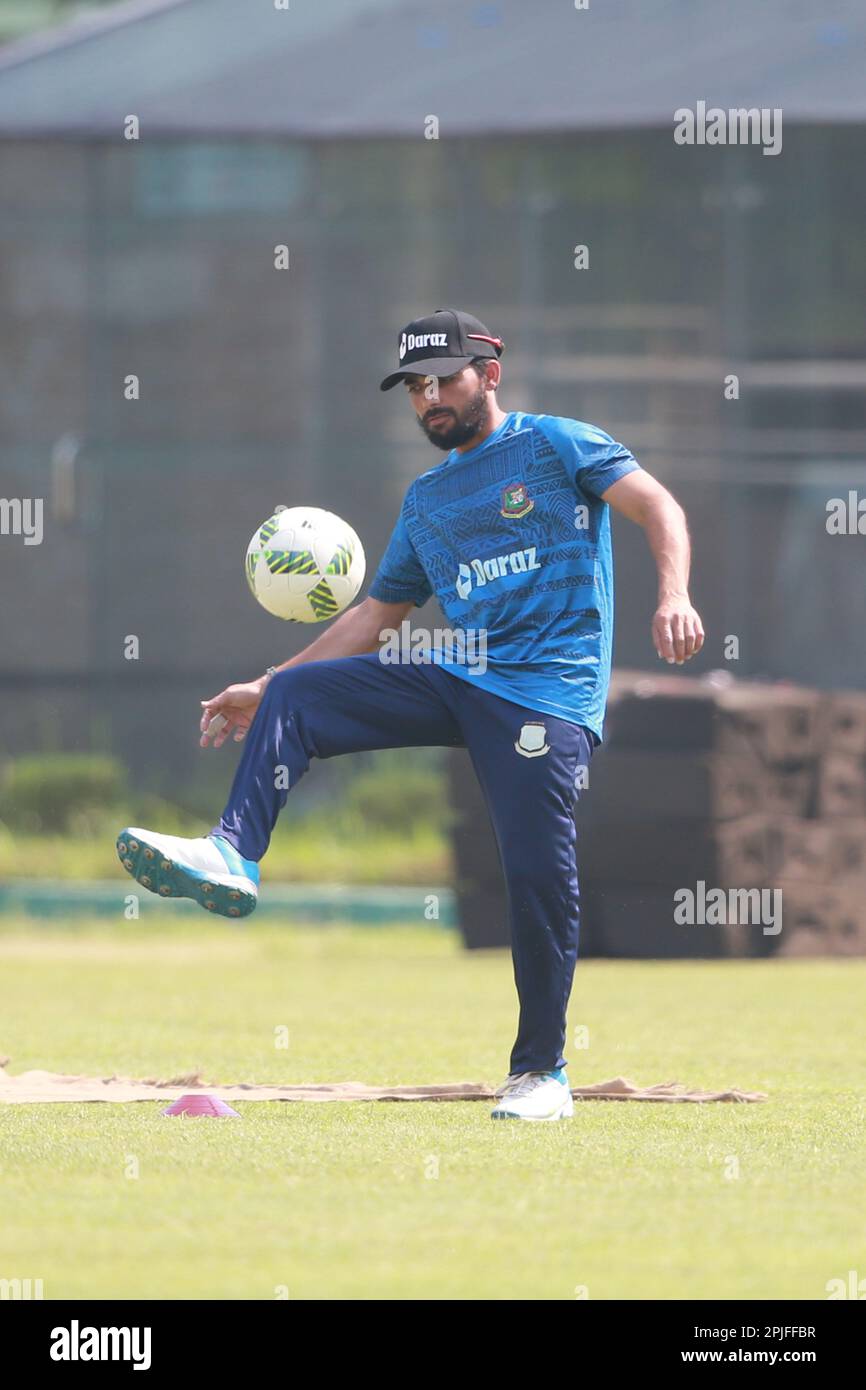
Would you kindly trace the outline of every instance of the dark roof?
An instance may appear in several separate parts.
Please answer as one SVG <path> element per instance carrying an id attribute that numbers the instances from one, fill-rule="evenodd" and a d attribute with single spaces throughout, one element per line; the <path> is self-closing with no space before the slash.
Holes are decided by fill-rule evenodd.
<path id="1" fill-rule="evenodd" d="M 787 121 L 857 121 L 866 117 L 866 6 L 859 0 L 590 0 L 588 10 L 576 10 L 571 0 L 390 0 L 292 0 L 288 11 L 243 0 L 139 0 L 0 50 L 0 133 L 81 135 L 118 138 L 125 115 L 135 113 L 147 134 L 280 135 L 299 137 L 420 136 L 426 116 L 438 116 L 441 136 L 672 125 L 674 109 L 701 101 L 720 107 L 781 107 Z"/>

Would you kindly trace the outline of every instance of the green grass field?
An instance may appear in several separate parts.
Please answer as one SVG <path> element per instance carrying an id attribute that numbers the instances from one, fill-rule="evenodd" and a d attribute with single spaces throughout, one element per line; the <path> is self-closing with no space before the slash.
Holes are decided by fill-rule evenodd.
<path id="1" fill-rule="evenodd" d="M 492 1122 L 486 1103 L 240 1103 L 241 1120 L 163 1120 L 159 1104 L 0 1106 L 0 1278 L 43 1278 L 45 1298 L 274 1298 L 279 1288 L 298 1299 L 573 1299 L 582 1285 L 591 1299 L 826 1298 L 826 1281 L 866 1267 L 866 1228 L 862 1205 L 866 1159 L 866 1057 L 863 1006 L 866 960 L 769 963 L 578 963 L 568 1037 L 579 1024 L 589 1027 L 590 1048 L 568 1051 L 572 1084 L 623 1075 L 642 1083 L 676 1080 L 702 1087 L 768 1091 L 765 1105 L 578 1104 L 573 1120 L 550 1126 Z M 425 925 L 377 930 L 244 927 L 166 919 L 153 929 L 134 923 L 63 930 L 10 921 L 0 929 L 0 1053 L 12 1056 L 9 1068 L 166 1077 L 200 1068 L 211 1082 L 358 1080 L 368 1082 L 501 1081 L 517 1020 L 510 957 L 503 952 L 466 956 L 451 933 Z M 289 1050 L 274 1047 L 279 1026 L 289 1028 Z"/>

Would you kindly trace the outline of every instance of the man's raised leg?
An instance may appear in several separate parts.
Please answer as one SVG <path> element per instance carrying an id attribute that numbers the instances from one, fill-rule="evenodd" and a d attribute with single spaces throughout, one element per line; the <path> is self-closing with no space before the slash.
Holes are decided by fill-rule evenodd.
<path id="1" fill-rule="evenodd" d="M 218 825 L 205 837 L 194 839 L 166 836 L 139 828 L 127 828 L 117 839 L 118 853 L 124 866 L 143 886 L 166 897 L 191 897 L 212 912 L 235 917 L 246 915 L 256 906 L 259 876 L 258 861 L 264 856 L 280 809 L 314 757 L 323 759 L 345 753 L 398 747 L 463 745 L 462 733 L 427 666 L 384 664 L 376 652 L 289 667 L 271 678 L 249 730 L 225 810 Z"/>

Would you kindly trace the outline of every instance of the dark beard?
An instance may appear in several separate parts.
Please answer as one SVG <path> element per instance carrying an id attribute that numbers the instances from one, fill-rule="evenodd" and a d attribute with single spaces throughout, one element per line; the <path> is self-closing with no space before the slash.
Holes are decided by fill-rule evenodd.
<path id="1" fill-rule="evenodd" d="M 429 441 L 436 447 L 443 451 L 448 452 L 469 442 L 478 432 L 484 422 L 487 409 L 487 393 L 483 385 L 479 384 L 479 388 L 477 393 L 458 416 L 451 408 L 442 407 L 451 417 L 450 423 L 438 422 L 428 426 L 424 417 L 417 416 L 418 424 Z M 427 413 L 436 408 L 433 402 Z"/>

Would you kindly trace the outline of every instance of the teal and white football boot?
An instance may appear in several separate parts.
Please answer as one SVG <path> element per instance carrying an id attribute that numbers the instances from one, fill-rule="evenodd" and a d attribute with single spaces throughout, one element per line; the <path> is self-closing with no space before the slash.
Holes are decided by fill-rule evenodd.
<path id="1" fill-rule="evenodd" d="M 552 1121 L 572 1117 L 574 1105 L 565 1069 L 561 1068 L 557 1070 L 542 1072 L 537 1071 L 511 1075 L 493 1094 L 500 1099 L 490 1115 L 495 1119 L 520 1119 L 532 1121 Z"/>
<path id="2" fill-rule="evenodd" d="M 257 902 L 259 875 L 258 863 L 243 858 L 227 840 L 215 835 L 190 839 L 160 834 L 141 828 L 127 828 L 121 832 L 117 840 L 118 855 L 123 866 L 142 886 L 164 898 L 190 897 L 208 911 L 233 918 L 245 916 L 253 911 Z"/>

